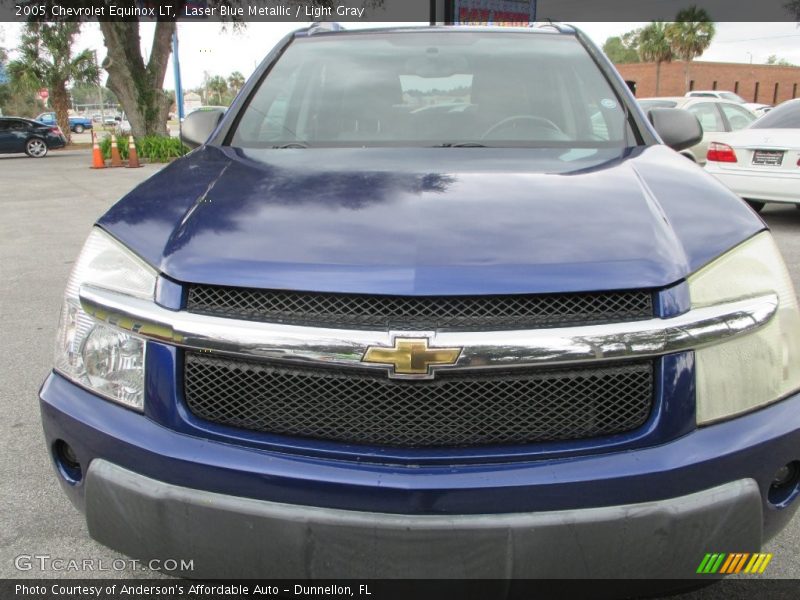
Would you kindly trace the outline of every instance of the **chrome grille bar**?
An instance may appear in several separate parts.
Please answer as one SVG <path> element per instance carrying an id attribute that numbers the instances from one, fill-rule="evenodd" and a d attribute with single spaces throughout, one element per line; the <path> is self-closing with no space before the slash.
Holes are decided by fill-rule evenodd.
<path id="1" fill-rule="evenodd" d="M 79 289 L 82 308 L 97 320 L 144 337 L 186 348 L 240 356 L 298 363 L 386 370 L 385 366 L 361 361 L 368 346 L 392 346 L 396 337 L 428 337 L 430 347 L 462 347 L 463 351 L 454 366 L 446 366 L 447 370 L 547 366 L 587 362 L 643 358 L 700 348 L 755 331 L 767 323 L 778 310 L 778 297 L 774 292 L 711 306 L 696 308 L 676 317 L 619 323 L 516 331 L 449 332 L 348 330 L 243 321 L 165 309 L 151 301 L 131 297 L 85 284 Z"/>

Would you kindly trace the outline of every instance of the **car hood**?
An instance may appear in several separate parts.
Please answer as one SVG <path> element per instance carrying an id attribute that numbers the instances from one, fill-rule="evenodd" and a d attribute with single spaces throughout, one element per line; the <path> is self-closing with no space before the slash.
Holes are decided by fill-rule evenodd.
<path id="1" fill-rule="evenodd" d="M 447 294 L 537 293 L 662 287 L 677 282 L 703 264 L 765 227 L 762 221 L 734 195 L 692 163 L 663 146 L 625 150 L 446 148 L 383 148 L 248 150 L 204 146 L 172 164 L 120 200 L 98 223 L 168 277 L 183 282 L 267 288 L 362 293 L 427 295 Z"/>

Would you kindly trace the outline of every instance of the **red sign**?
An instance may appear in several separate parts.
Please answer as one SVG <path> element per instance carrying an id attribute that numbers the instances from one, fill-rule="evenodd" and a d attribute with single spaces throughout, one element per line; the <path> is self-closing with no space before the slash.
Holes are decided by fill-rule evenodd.
<path id="1" fill-rule="evenodd" d="M 47 89 L 43 88 L 44 89 L 40 89 L 38 93 L 39 97 L 43 100 L 47 100 L 48 96 L 49 98 L 49 93 Z"/>
<path id="2" fill-rule="evenodd" d="M 454 0 L 454 22 L 463 25 L 485 25 L 525 27 L 535 21 L 537 4 L 536 0 Z"/>

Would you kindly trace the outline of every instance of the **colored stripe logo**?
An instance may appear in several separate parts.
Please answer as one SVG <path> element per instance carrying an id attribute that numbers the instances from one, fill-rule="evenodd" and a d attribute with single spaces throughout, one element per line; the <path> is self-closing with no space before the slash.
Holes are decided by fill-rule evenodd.
<path id="1" fill-rule="evenodd" d="M 770 553 L 707 553 L 696 570 L 697 574 L 736 574 L 740 573 L 753 574 L 758 574 L 763 573 L 774 555 Z"/>

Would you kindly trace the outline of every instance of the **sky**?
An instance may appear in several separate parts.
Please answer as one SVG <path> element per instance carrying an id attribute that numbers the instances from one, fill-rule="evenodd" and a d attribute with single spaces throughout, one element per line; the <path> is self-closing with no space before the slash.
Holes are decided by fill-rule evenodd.
<path id="1" fill-rule="evenodd" d="M 299 28 L 298 23 L 248 23 L 244 31 L 223 30 L 219 23 L 183 22 L 178 24 L 180 64 L 184 89 L 200 87 L 204 80 L 204 70 L 211 75 L 227 76 L 234 71 L 239 71 L 247 78 L 268 52 L 286 33 Z M 770 55 L 774 54 L 800 67 L 800 26 L 792 22 L 769 23 L 734 23 L 718 22 L 716 35 L 711 46 L 698 60 L 711 61 L 749 63 L 764 63 Z M 599 46 L 610 36 L 619 35 L 647 23 L 617 22 L 574 23 L 586 32 Z M 89 48 L 97 51 L 100 61 L 105 56 L 105 48 L 98 23 L 85 23 L 77 45 L 78 49 Z M 0 44 L 13 51 L 18 42 L 21 24 L 3 23 L 0 27 Z M 144 22 L 141 26 L 142 46 L 146 56 L 155 24 Z M 173 68 L 171 62 L 163 85 L 167 89 L 174 89 Z M 350 29 L 369 26 L 394 25 L 398 23 L 347 23 L 346 27 Z"/>

